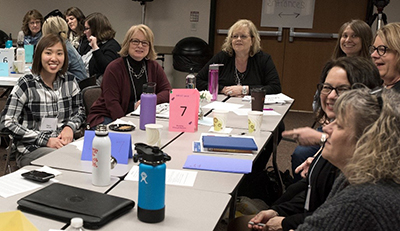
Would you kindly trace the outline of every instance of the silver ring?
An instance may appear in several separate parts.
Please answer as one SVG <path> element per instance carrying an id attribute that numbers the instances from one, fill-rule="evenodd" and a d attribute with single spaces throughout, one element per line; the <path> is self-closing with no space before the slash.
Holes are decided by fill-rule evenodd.
<path id="1" fill-rule="evenodd" d="M 230 95 L 232 94 L 232 91 L 229 91 L 227 92 L 229 96 Z"/>

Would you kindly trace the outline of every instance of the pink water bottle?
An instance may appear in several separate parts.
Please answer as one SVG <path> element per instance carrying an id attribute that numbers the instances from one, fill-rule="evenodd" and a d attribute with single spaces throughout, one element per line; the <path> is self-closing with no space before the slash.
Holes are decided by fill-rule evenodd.
<path id="1" fill-rule="evenodd" d="M 214 101 L 217 100 L 218 92 L 218 84 L 219 70 L 219 66 L 223 66 L 223 64 L 210 64 L 209 67 L 208 85 L 208 89 L 211 95 L 212 95 L 212 99 L 210 100 Z"/>

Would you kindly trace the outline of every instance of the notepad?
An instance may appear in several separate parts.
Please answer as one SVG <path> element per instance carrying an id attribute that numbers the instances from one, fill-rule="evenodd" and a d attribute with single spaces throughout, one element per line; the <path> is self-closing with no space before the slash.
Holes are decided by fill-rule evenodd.
<path id="1" fill-rule="evenodd" d="M 212 156 L 202 155 L 189 155 L 183 167 L 185 169 L 193 169 L 213 171 L 224 172 L 237 173 L 241 173 L 245 174 L 251 172 L 252 164 L 252 160 L 243 159 L 229 158 Z"/>

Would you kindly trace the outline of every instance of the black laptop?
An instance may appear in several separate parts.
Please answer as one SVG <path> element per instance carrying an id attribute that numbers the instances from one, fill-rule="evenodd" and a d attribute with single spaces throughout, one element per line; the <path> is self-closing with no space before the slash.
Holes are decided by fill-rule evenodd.
<path id="1" fill-rule="evenodd" d="M 57 220 L 68 223 L 72 217 L 81 217 L 84 221 L 84 227 L 90 229 L 96 229 L 126 213 L 134 207 L 135 202 L 131 200 L 114 196 L 88 190 L 58 183 L 54 183 L 46 187 L 31 194 L 26 196 L 18 201 L 18 208 L 22 211 Z"/>

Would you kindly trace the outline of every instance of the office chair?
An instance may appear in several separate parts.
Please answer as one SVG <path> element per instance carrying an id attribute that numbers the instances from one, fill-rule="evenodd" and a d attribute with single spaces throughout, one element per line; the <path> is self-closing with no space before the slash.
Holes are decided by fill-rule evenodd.
<path id="1" fill-rule="evenodd" d="M 10 132 L 8 131 L 1 131 L 0 133 L 0 137 L 5 141 L 7 145 L 6 150 L 6 157 L 4 171 L 3 175 L 5 175 L 8 173 L 6 172 L 11 173 L 12 171 L 11 164 L 10 164 L 12 153 L 13 155 L 13 148 L 14 138 Z"/>
<path id="2" fill-rule="evenodd" d="M 85 109 L 86 116 L 88 116 L 90 109 L 90 108 L 93 104 L 99 97 L 100 96 L 102 91 L 100 87 L 101 86 L 94 85 L 96 86 L 91 86 L 87 87 L 82 90 L 82 94 L 83 102 Z M 89 124 L 87 124 L 86 127 L 86 129 L 90 129 Z"/>

